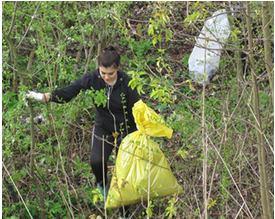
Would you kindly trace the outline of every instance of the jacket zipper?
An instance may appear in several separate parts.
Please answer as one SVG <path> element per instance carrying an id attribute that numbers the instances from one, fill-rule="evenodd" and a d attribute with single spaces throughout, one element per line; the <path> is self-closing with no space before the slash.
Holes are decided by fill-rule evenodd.
<path id="1" fill-rule="evenodd" d="M 117 132 L 116 121 L 116 119 L 114 115 L 110 109 L 110 102 L 109 104 L 110 100 L 110 96 L 113 88 L 114 87 L 107 85 L 108 87 L 107 98 L 108 102 L 107 103 L 107 107 L 109 112 L 112 116 L 114 121 L 114 126 L 115 132 Z"/>

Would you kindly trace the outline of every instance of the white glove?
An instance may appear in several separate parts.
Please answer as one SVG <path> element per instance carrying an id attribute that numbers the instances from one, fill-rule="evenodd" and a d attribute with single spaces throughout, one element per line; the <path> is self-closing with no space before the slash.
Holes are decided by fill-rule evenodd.
<path id="1" fill-rule="evenodd" d="M 43 93 L 39 93 L 32 91 L 28 91 L 27 95 L 26 93 L 26 98 L 29 99 L 35 100 L 40 102 L 44 102 L 46 101 L 45 99 L 45 95 Z"/>

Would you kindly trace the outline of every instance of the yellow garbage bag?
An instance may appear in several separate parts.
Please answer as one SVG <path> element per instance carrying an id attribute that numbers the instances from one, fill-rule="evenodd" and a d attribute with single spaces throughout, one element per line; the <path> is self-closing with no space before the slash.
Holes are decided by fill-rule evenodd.
<path id="1" fill-rule="evenodd" d="M 156 142 L 154 142 L 150 136 L 157 137 L 164 137 L 171 138 L 173 130 L 165 126 L 163 119 L 144 103 L 140 100 L 133 106 L 133 113 L 138 130 L 126 136 L 121 143 L 118 153 L 109 191 L 105 205 L 106 208 L 115 208 L 139 202 L 142 200 L 147 200 L 149 193 L 149 198 L 159 197 L 182 192 L 182 187 L 177 182 L 164 155 Z"/>

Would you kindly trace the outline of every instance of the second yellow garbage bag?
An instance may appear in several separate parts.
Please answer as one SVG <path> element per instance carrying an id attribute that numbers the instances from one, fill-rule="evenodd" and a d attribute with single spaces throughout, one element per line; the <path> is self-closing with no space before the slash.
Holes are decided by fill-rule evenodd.
<path id="1" fill-rule="evenodd" d="M 151 198 L 164 196 L 176 193 L 179 194 L 184 190 L 182 188 L 177 182 L 164 155 L 156 142 L 154 142 L 150 136 L 171 138 L 173 130 L 165 126 L 163 119 L 144 103 L 140 100 L 133 106 L 133 113 L 138 130 L 126 136 L 122 142 L 119 149 L 108 195 L 107 200 L 105 204 L 106 208 L 114 208 L 136 203 L 142 200 L 147 200 L 148 196 Z"/>

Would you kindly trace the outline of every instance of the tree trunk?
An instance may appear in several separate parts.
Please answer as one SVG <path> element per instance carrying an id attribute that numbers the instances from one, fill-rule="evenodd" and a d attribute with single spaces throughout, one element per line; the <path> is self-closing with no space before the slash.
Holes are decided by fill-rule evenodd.
<path id="1" fill-rule="evenodd" d="M 273 71 L 274 71 L 273 65 L 272 50 L 272 42 L 271 42 L 273 38 L 272 33 L 270 27 L 271 23 L 273 23 L 273 16 L 271 17 L 269 13 L 270 8 L 273 8 L 273 2 L 262 1 L 262 24 L 264 40 L 264 48 L 265 66 L 268 73 L 269 79 L 270 88 L 271 92 L 272 103 L 274 106 L 274 82 L 273 84 L 274 75 Z"/>
<path id="2" fill-rule="evenodd" d="M 256 133 L 257 131 L 257 141 L 258 159 L 258 163 L 260 179 L 260 184 L 261 202 L 263 214 L 263 218 L 267 219 L 271 219 L 271 215 L 270 204 L 268 194 L 268 185 L 265 165 L 266 155 L 265 150 L 264 139 L 261 121 L 259 106 L 259 98 L 258 87 L 256 77 L 256 72 L 254 61 L 253 52 L 252 54 L 253 48 L 253 43 L 252 32 L 250 12 L 250 3 L 246 1 L 246 21 L 248 37 L 248 42 L 249 58 L 251 74 L 252 78 L 253 100 L 253 108 L 255 116 L 256 122 L 255 120 L 255 125 L 257 128 Z"/>

